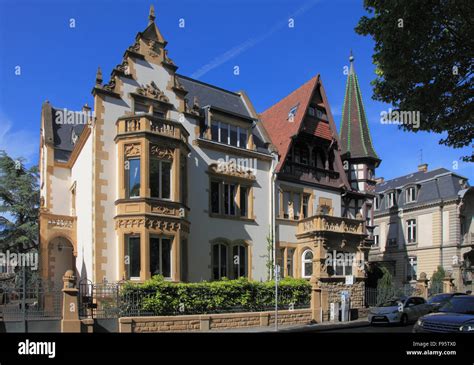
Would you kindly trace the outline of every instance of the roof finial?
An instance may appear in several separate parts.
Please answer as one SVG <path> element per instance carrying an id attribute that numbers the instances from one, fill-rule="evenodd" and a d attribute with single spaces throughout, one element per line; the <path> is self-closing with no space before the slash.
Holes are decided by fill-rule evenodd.
<path id="1" fill-rule="evenodd" d="M 101 85 L 103 81 L 102 74 L 100 66 L 99 66 L 97 70 L 96 77 L 96 85 Z"/>
<path id="2" fill-rule="evenodd" d="M 155 15 L 154 6 L 152 5 L 150 6 L 149 17 L 149 25 L 153 23 L 154 23 L 155 19 Z"/>
<path id="3" fill-rule="evenodd" d="M 351 48 L 350 53 L 349 61 L 352 63 L 354 60 L 352 49 Z"/>

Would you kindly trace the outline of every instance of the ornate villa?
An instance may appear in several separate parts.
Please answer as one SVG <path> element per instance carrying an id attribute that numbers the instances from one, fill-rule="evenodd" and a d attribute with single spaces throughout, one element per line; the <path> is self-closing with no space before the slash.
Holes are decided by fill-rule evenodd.
<path id="1" fill-rule="evenodd" d="M 121 61 L 105 80 L 99 67 L 93 89 L 94 105 L 83 107 L 86 123 L 58 122 L 57 114 L 65 109 L 45 101 L 42 107 L 40 157 L 41 181 L 40 244 L 42 276 L 59 283 L 66 270 L 73 269 L 78 278 L 94 282 L 127 280 L 143 281 L 158 274 L 174 282 L 246 277 L 255 280 L 266 280 L 269 276 L 267 262 L 273 258 L 266 241 L 274 239 L 280 275 L 311 280 L 323 303 L 332 302 L 342 287 L 352 292 L 354 308 L 362 305 L 368 255 L 378 259 L 385 246 L 382 240 L 391 210 L 382 210 L 382 195 L 388 197 L 387 189 L 376 188 L 375 170 L 381 161 L 374 150 L 352 55 L 347 80 L 340 135 L 337 131 L 321 76 L 317 75 L 263 112 L 257 113 L 245 91 L 233 92 L 177 73 L 178 67 L 168 54 L 166 41 L 155 23 L 155 13 L 151 7 L 148 25 L 125 51 Z M 460 199 L 454 205 L 430 206 L 433 218 L 432 238 L 440 240 L 439 229 L 457 215 Z M 351 254 L 355 259 L 348 262 L 326 261 L 328 254 Z M 452 248 L 455 233 L 442 262 L 448 262 L 453 254 L 464 254 L 464 248 Z M 439 249 L 436 254 L 425 252 L 434 260 L 439 260 Z M 425 186 L 418 180 L 410 180 L 414 187 Z M 401 196 L 405 196 L 403 189 L 390 183 L 390 189 L 402 189 Z M 421 251 L 421 239 L 416 249 Z"/>

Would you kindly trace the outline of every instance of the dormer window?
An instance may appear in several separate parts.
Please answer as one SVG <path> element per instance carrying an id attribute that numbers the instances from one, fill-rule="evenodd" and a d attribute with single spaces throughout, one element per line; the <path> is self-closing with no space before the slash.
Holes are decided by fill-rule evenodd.
<path id="1" fill-rule="evenodd" d="M 380 200 L 379 196 L 375 196 L 374 199 L 374 208 L 375 210 L 379 210 L 380 204 Z"/>
<path id="2" fill-rule="evenodd" d="M 416 201 L 416 187 L 412 186 L 413 187 L 408 187 L 405 192 L 406 196 L 406 203 L 411 203 Z"/>
<path id="3" fill-rule="evenodd" d="M 298 106 L 295 106 L 291 108 L 288 114 L 288 119 L 290 120 L 294 119 L 294 118 L 296 115 L 297 110 Z"/>
<path id="4" fill-rule="evenodd" d="M 391 208 L 395 206 L 396 204 L 396 194 L 395 192 L 391 192 L 387 194 L 387 208 Z"/>
<path id="5" fill-rule="evenodd" d="M 313 107 L 309 107 L 308 110 L 308 115 L 312 116 L 314 117 L 316 113 L 315 112 L 315 108 Z"/>
<path id="6" fill-rule="evenodd" d="M 238 126 L 233 125 L 215 120 L 212 120 L 211 125 L 211 138 L 213 141 L 222 143 L 234 146 L 234 147 L 247 148 L 248 142 L 248 129 Z"/>

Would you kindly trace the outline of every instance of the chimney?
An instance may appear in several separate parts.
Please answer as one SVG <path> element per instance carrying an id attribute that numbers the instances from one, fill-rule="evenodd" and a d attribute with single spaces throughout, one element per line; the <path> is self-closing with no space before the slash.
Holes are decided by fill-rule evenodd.
<path id="1" fill-rule="evenodd" d="M 376 184 L 380 184 L 384 182 L 384 177 L 379 177 L 375 179 Z"/>
<path id="2" fill-rule="evenodd" d="M 425 163 L 423 164 L 418 165 L 418 171 L 421 172 L 427 172 L 428 170 L 428 164 Z"/>

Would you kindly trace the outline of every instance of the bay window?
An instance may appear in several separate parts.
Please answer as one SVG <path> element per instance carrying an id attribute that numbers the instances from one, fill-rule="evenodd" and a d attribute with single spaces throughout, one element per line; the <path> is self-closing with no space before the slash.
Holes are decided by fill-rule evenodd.
<path id="1" fill-rule="evenodd" d="M 127 194 L 128 198 L 132 198 L 139 197 L 140 195 L 140 158 L 130 158 L 125 161 L 125 167 L 127 186 Z"/>
<path id="2" fill-rule="evenodd" d="M 165 199 L 171 199 L 171 162 L 169 161 L 155 159 L 151 157 L 150 162 L 150 189 L 151 197 Z"/>
<path id="3" fill-rule="evenodd" d="M 140 263 L 141 259 L 140 258 L 140 236 L 126 236 L 125 245 L 125 265 L 127 277 L 129 279 L 140 279 L 140 272 L 141 268 Z"/>
<path id="4" fill-rule="evenodd" d="M 161 275 L 166 278 L 171 278 L 171 256 L 172 240 L 168 237 L 164 237 L 150 236 L 150 243 L 149 241 L 150 249 L 150 271 L 152 276 L 157 275 Z"/>

